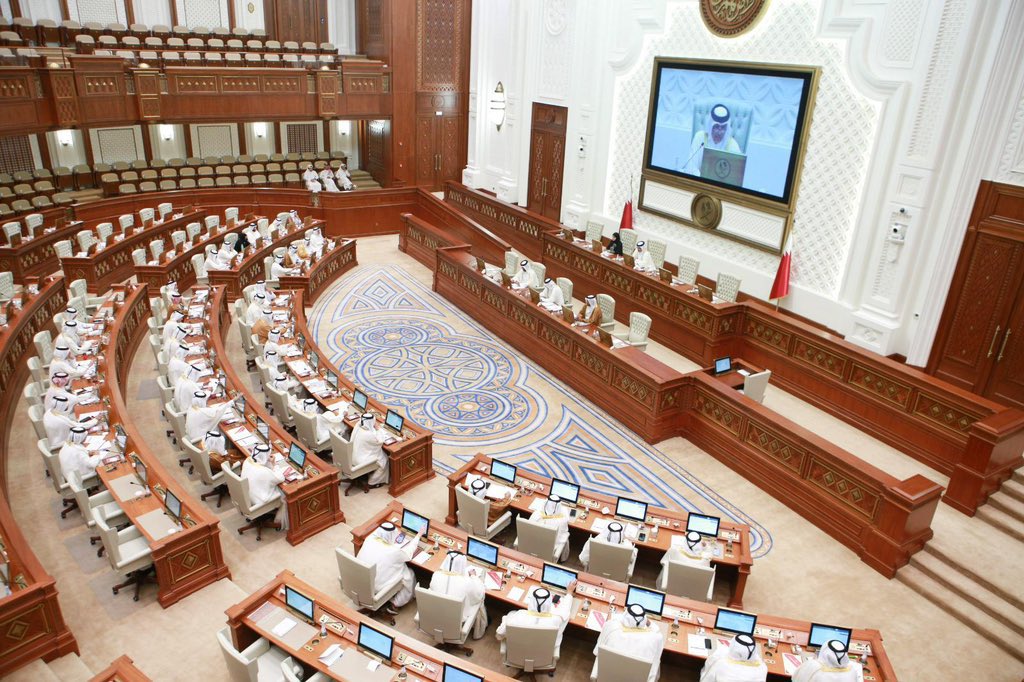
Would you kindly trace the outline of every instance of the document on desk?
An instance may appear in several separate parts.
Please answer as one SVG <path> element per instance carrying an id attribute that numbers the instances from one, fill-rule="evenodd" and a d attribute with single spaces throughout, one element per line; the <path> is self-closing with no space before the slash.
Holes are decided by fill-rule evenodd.
<path id="1" fill-rule="evenodd" d="M 501 574 L 497 571 L 487 570 L 484 575 L 484 585 L 486 590 L 495 591 L 501 589 L 502 585 Z"/>
<path id="2" fill-rule="evenodd" d="M 302 360 L 289 362 L 289 367 L 297 376 L 304 377 L 310 375 L 313 371 L 306 361 Z"/>
<path id="3" fill-rule="evenodd" d="M 329 393 L 331 389 L 328 386 L 326 382 L 321 379 L 316 379 L 308 382 L 306 386 L 308 391 L 319 396 Z"/>
<path id="4" fill-rule="evenodd" d="M 525 591 L 519 587 L 514 587 L 509 590 L 508 594 L 508 598 L 512 601 L 519 602 L 523 600 L 525 595 Z"/>
<path id="5" fill-rule="evenodd" d="M 600 632 L 608 620 L 609 617 L 607 613 L 592 608 L 588 614 L 586 622 L 586 628 Z"/>
<path id="6" fill-rule="evenodd" d="M 802 664 L 802 660 L 800 656 L 792 653 L 783 653 L 782 657 L 786 674 L 789 675 L 793 675 L 798 667 Z"/>
<path id="7" fill-rule="evenodd" d="M 427 551 L 421 551 L 416 554 L 412 560 L 414 564 L 420 565 L 424 565 L 430 560 L 431 556 Z"/>
<path id="8" fill-rule="evenodd" d="M 240 426 L 235 428 L 228 431 L 228 434 L 231 439 L 237 441 L 244 439 L 248 437 L 250 433 L 244 426 Z"/>
<path id="9" fill-rule="evenodd" d="M 528 510 L 532 513 L 538 511 L 542 509 L 546 500 L 543 498 L 535 498 L 531 503 Z"/>
<path id="10" fill-rule="evenodd" d="M 298 624 L 296 620 L 286 617 L 273 627 L 272 632 L 276 637 L 283 637 L 286 635 Z"/>
<path id="11" fill-rule="evenodd" d="M 333 644 L 327 648 L 324 653 L 319 656 L 319 660 L 328 667 L 330 667 L 340 659 L 344 652 L 344 651 L 339 644 Z"/>
<path id="12" fill-rule="evenodd" d="M 705 635 L 692 634 L 688 634 L 688 653 L 692 655 L 703 657 L 708 657 L 714 645 L 712 640 Z"/>
<path id="13" fill-rule="evenodd" d="M 106 436 L 103 434 L 95 434 L 87 437 L 87 438 L 84 444 L 86 449 L 90 451 L 96 451 L 107 444 Z"/>

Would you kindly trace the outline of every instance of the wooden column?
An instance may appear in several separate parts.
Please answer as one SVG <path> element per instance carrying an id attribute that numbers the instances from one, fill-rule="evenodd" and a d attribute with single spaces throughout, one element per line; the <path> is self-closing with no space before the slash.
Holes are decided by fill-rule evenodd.
<path id="1" fill-rule="evenodd" d="M 135 18 L 135 14 L 133 4 L 133 0 L 124 0 L 124 5 L 127 23 L 129 27 L 133 24 L 136 23 Z"/>
<path id="2" fill-rule="evenodd" d="M 283 127 L 280 121 L 275 121 L 275 145 L 276 153 L 283 154 L 284 145 L 282 131 L 283 133 Z"/>
<path id="3" fill-rule="evenodd" d="M 90 129 L 86 128 L 82 128 L 81 131 L 86 159 L 86 163 L 91 167 L 95 164 L 95 162 L 90 133 Z"/>
<path id="4" fill-rule="evenodd" d="M 322 121 L 323 141 L 323 147 L 325 152 L 330 153 L 331 151 L 331 127 L 334 121 L 328 120 Z"/>
<path id="5" fill-rule="evenodd" d="M 191 124 L 183 124 L 183 133 L 185 142 L 186 154 L 187 158 L 194 156 L 192 139 L 191 132 Z"/>
<path id="6" fill-rule="evenodd" d="M 36 135 L 43 168 L 49 168 L 55 166 L 54 161 L 50 156 L 49 147 L 47 139 L 47 135 L 44 131 Z"/>
<path id="7" fill-rule="evenodd" d="M 235 4 L 234 0 L 228 0 L 227 4 L 228 8 L 228 28 L 232 31 L 236 27 L 236 23 Z"/>
<path id="8" fill-rule="evenodd" d="M 245 124 L 241 122 L 236 122 L 239 142 L 239 155 L 244 155 L 248 154 L 248 148 L 245 128 Z"/>
<path id="9" fill-rule="evenodd" d="M 152 135 L 152 126 L 148 124 L 141 124 L 140 127 L 142 132 L 143 152 L 147 163 L 153 158 Z"/>

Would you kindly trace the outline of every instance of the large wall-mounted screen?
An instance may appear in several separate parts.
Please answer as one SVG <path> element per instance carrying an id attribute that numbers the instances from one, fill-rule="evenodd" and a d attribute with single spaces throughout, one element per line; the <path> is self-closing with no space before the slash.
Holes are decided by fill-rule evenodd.
<path id="1" fill-rule="evenodd" d="M 814 67 L 755 65 L 738 62 L 713 62 L 659 57 L 655 59 L 652 95 L 644 169 L 670 174 L 683 180 L 738 192 L 785 205 L 790 205 L 799 169 L 817 72 Z"/>

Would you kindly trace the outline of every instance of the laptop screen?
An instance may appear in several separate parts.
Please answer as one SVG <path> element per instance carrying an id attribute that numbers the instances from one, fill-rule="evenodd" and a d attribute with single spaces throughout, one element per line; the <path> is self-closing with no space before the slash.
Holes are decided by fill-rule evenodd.
<path id="1" fill-rule="evenodd" d="M 627 607 L 632 604 L 636 604 L 642 607 L 647 613 L 660 616 L 663 611 L 665 597 L 664 593 L 657 591 L 629 585 L 627 591 L 625 603 Z"/>
<path id="2" fill-rule="evenodd" d="M 808 646 L 819 648 L 823 646 L 830 640 L 838 640 L 848 647 L 852 633 L 851 629 L 843 627 L 812 623 Z"/>
<path id="3" fill-rule="evenodd" d="M 645 522 L 647 513 L 647 504 L 643 502 L 621 497 L 617 498 L 615 515 L 640 522 Z"/>
<path id="4" fill-rule="evenodd" d="M 722 374 L 731 371 L 731 357 L 725 357 L 723 358 L 719 358 L 715 360 L 715 370 L 714 370 L 716 374 Z"/>
<path id="5" fill-rule="evenodd" d="M 292 463 L 299 469 L 304 469 L 307 453 L 298 443 L 293 442 L 290 446 L 288 457 L 288 460 Z"/>
<path id="6" fill-rule="evenodd" d="M 314 621 L 314 600 L 304 595 L 290 587 L 285 586 L 285 600 L 287 606 L 305 618 L 310 621 Z"/>
<path id="7" fill-rule="evenodd" d="M 368 401 L 367 395 L 359 389 L 355 389 L 353 393 L 353 398 L 352 403 L 360 410 L 365 410 L 367 405 Z"/>
<path id="8" fill-rule="evenodd" d="M 360 623 L 358 634 L 358 644 L 363 648 L 381 657 L 388 662 L 391 658 L 394 641 L 393 638 L 368 626 L 364 623 Z"/>
<path id="9" fill-rule="evenodd" d="M 497 561 L 499 550 L 498 546 L 469 537 L 467 547 L 467 552 L 468 556 L 488 565 L 497 566 Z"/>
<path id="10" fill-rule="evenodd" d="M 717 614 L 714 629 L 753 636 L 757 615 L 720 608 Z"/>
<path id="11" fill-rule="evenodd" d="M 177 520 L 180 521 L 182 509 L 180 500 L 176 496 L 175 494 L 168 490 L 166 492 L 164 502 L 168 512 L 170 514 Z"/>
<path id="12" fill-rule="evenodd" d="M 717 537 L 720 524 L 720 517 L 697 514 L 691 512 L 688 517 L 686 528 L 687 532 L 694 531 L 702 535 L 713 537 Z"/>
<path id="13" fill-rule="evenodd" d="M 398 433 L 402 433 L 404 422 L 404 418 L 399 414 L 393 410 L 389 409 L 386 414 L 385 421 L 385 426 Z"/>
<path id="14" fill-rule="evenodd" d="M 580 488 L 578 485 L 559 479 L 553 479 L 551 486 L 551 494 L 556 495 L 562 500 L 572 504 L 577 504 Z"/>
<path id="15" fill-rule="evenodd" d="M 577 578 L 577 573 L 552 564 L 544 563 L 541 580 L 543 584 L 565 590 L 570 582 Z"/>
<path id="16" fill-rule="evenodd" d="M 517 470 L 516 466 L 508 464 L 496 459 L 492 459 L 490 470 L 490 476 L 514 485 Z"/>
<path id="17" fill-rule="evenodd" d="M 423 534 L 426 535 L 429 528 L 429 519 L 413 512 L 405 508 L 402 516 L 401 525 L 403 529 L 415 535 L 422 530 Z"/>

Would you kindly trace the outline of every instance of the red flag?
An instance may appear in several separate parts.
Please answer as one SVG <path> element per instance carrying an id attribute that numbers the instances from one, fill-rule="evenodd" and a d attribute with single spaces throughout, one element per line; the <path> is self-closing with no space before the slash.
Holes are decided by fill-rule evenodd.
<path id="1" fill-rule="evenodd" d="M 779 299 L 788 295 L 789 291 L 792 249 L 792 236 L 787 240 L 768 299 Z"/>
<path id="2" fill-rule="evenodd" d="M 633 229 L 633 210 L 631 199 L 625 203 L 620 221 L 619 230 L 628 229 Z"/>

